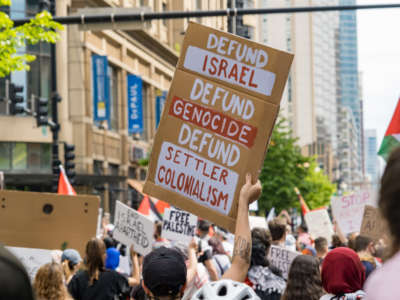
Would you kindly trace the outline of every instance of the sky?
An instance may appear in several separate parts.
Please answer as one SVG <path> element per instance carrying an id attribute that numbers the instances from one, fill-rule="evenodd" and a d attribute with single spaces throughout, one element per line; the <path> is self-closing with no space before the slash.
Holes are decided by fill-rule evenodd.
<path id="1" fill-rule="evenodd" d="M 359 69 L 362 73 L 362 89 L 364 104 L 364 129 L 377 129 L 378 136 L 378 149 L 382 140 L 391 118 L 400 95 L 400 37 L 399 33 L 400 25 L 400 8 L 395 9 L 390 9 L 360 10 L 357 12 L 358 24 L 358 39 Z M 379 4 L 400 3 L 400 0 L 395 1 L 391 0 L 358 0 L 358 4 Z"/>

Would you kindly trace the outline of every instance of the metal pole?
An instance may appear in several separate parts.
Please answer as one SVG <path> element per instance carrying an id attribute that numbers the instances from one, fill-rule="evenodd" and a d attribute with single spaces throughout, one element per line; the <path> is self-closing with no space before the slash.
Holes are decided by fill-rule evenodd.
<path id="1" fill-rule="evenodd" d="M 227 17 L 243 15 L 273 14 L 292 13 L 298 13 L 336 11 L 375 9 L 396 8 L 400 8 L 400 3 L 396 4 L 386 4 L 364 5 L 336 6 L 295 7 L 277 8 L 259 8 L 235 9 L 229 8 L 225 10 L 201 11 L 181 11 L 159 12 L 144 12 L 128 14 L 87 15 L 82 14 L 70 16 L 54 17 L 54 21 L 67 25 L 72 24 L 82 24 L 80 25 L 98 23 L 114 23 L 134 21 L 148 21 L 162 19 L 177 19 L 184 18 L 207 17 L 227 16 Z M 13 20 L 15 27 L 30 22 L 29 18 Z M 52 0 L 54 4 L 56 2 Z"/>
<path id="2" fill-rule="evenodd" d="M 53 175 L 52 186 L 52 191 L 57 193 L 58 184 L 59 168 L 54 167 L 59 164 L 59 153 L 58 136 L 60 128 L 58 121 L 58 106 L 59 96 L 57 92 L 57 77 L 56 54 L 56 45 L 52 43 L 50 47 L 51 57 L 51 108 L 52 122 L 56 125 L 53 127 L 51 127 L 52 135 L 52 171 Z M 52 0 L 50 10 L 52 15 L 55 16 L 56 14 L 56 1 Z"/>

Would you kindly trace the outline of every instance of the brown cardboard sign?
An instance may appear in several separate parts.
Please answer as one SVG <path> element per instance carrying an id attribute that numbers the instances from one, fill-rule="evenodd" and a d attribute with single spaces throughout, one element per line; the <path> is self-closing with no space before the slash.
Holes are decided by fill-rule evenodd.
<path id="1" fill-rule="evenodd" d="M 8 246 L 17 247 L 48 249 L 60 249 L 63 245 L 67 247 L 77 249 L 83 256 L 87 241 L 96 236 L 96 227 L 98 215 L 99 203 L 99 198 L 96 196 L 69 196 L 46 193 L 26 192 L 2 190 L 0 193 L 0 242 Z"/>
<path id="2" fill-rule="evenodd" d="M 389 237 L 388 232 L 389 234 L 388 228 L 386 222 L 382 217 L 379 211 L 379 209 L 369 205 L 365 205 L 364 213 L 361 227 L 360 234 L 361 235 L 369 237 L 375 241 L 380 239 Z"/>
<path id="3" fill-rule="evenodd" d="M 287 53 L 276 50 L 224 32 L 217 31 L 211 28 L 191 23 L 185 37 L 182 54 L 169 91 L 162 118 L 156 136 L 151 156 L 148 177 L 144 187 L 144 192 L 213 222 L 233 232 L 236 221 L 239 192 L 245 180 L 245 175 L 248 171 L 256 179 L 263 161 L 267 146 L 279 109 L 279 103 L 293 56 Z"/>

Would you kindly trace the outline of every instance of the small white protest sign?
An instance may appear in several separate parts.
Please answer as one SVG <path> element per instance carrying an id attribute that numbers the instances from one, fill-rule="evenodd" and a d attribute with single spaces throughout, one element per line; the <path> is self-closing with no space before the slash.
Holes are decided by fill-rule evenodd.
<path id="1" fill-rule="evenodd" d="M 268 229 L 268 224 L 267 226 L 266 218 L 265 217 L 253 216 L 249 216 L 249 220 L 250 228 L 251 229 L 258 227 L 266 229 Z"/>
<path id="2" fill-rule="evenodd" d="M 33 281 L 38 270 L 41 266 L 52 261 L 51 250 L 41 249 L 28 248 L 16 247 L 6 247 L 9 251 L 13 253 L 21 262 L 24 266 L 32 282 Z"/>
<path id="3" fill-rule="evenodd" d="M 320 209 L 318 210 L 308 212 L 305 216 L 305 220 L 308 228 L 308 231 L 312 238 L 315 239 L 319 237 L 323 237 L 327 239 L 329 244 L 334 233 L 333 226 L 327 211 L 326 209 Z"/>
<path id="4" fill-rule="evenodd" d="M 281 271 L 284 278 L 287 279 L 290 268 L 292 262 L 300 253 L 283 248 L 278 246 L 272 245 L 269 252 L 268 258 L 270 262 L 270 264 Z"/>
<path id="5" fill-rule="evenodd" d="M 136 252 L 142 255 L 146 255 L 151 252 L 154 232 L 154 223 L 150 219 L 133 209 L 118 201 L 116 201 L 115 216 L 114 220 L 115 228 L 113 232 L 113 237 L 118 241 L 126 245 L 129 248 L 132 244 Z"/>
<path id="6" fill-rule="evenodd" d="M 97 223 L 96 236 L 100 238 L 101 237 L 103 232 L 102 231 L 102 219 L 103 209 L 101 208 L 99 208 L 98 218 Z"/>
<path id="7" fill-rule="evenodd" d="M 362 190 L 351 194 L 339 197 L 332 197 L 331 200 L 332 212 L 335 219 L 341 231 L 346 235 L 353 232 L 359 232 L 361 228 L 365 205 L 369 205 L 376 206 L 376 198 L 373 192 L 369 190 Z"/>
<path id="8" fill-rule="evenodd" d="M 197 216 L 194 215 L 182 210 L 170 207 L 164 210 L 162 233 L 161 236 L 166 239 L 173 241 L 181 241 L 185 243 L 190 243 L 195 234 L 197 223 Z"/>

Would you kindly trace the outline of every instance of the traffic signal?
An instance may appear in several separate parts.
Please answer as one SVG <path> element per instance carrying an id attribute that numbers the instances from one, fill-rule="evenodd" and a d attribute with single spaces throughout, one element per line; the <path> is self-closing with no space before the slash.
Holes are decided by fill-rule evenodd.
<path id="1" fill-rule="evenodd" d="M 24 98 L 21 94 L 23 91 L 24 87 L 10 83 L 9 85 L 9 89 L 10 109 L 10 114 L 14 115 L 23 113 L 25 111 L 24 107 L 19 104 L 23 102 L 24 102 Z"/>
<path id="2" fill-rule="evenodd" d="M 66 174 L 71 184 L 73 184 L 75 180 L 75 176 L 76 174 L 74 170 L 75 170 L 75 165 L 74 161 L 75 157 L 74 150 L 75 150 L 75 146 L 70 144 L 64 143 L 64 165 Z"/>
<path id="3" fill-rule="evenodd" d="M 35 114 L 36 122 L 38 127 L 47 125 L 48 123 L 48 111 L 49 113 L 48 104 L 48 99 L 46 98 L 42 98 L 36 97 L 35 100 Z"/>

